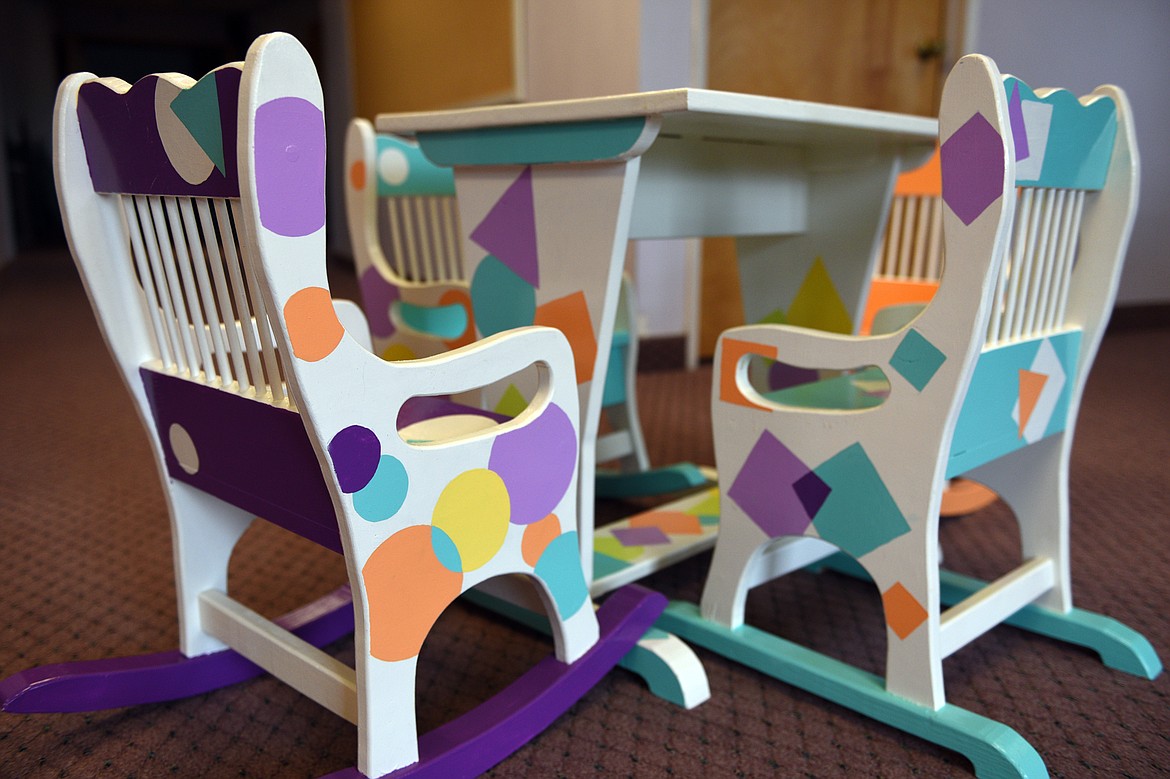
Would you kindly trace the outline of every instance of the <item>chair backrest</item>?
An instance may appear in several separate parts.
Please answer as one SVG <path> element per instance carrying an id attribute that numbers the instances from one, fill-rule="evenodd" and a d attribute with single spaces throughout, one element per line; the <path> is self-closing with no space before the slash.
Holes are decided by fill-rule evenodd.
<path id="1" fill-rule="evenodd" d="M 376 133 L 368 120 L 352 119 L 346 137 L 346 212 L 360 288 L 377 352 L 389 360 L 433 355 L 474 340 L 470 300 L 463 268 L 460 225 L 456 204 L 453 172 L 428 161 L 414 142 L 396 136 Z"/>
<path id="2" fill-rule="evenodd" d="M 368 120 L 357 118 L 351 121 L 347 147 L 347 167 L 351 185 L 349 192 L 361 197 L 361 207 L 351 208 L 351 231 L 368 239 L 354 247 L 363 268 L 376 263 L 397 283 L 431 283 L 464 280 L 453 171 L 433 164 L 423 155 L 416 142 L 393 135 L 375 132 Z"/>
<path id="3" fill-rule="evenodd" d="M 900 174 L 896 182 L 876 273 L 871 281 L 865 310 L 859 330 L 860 334 L 879 333 L 899 329 L 930 300 L 936 290 L 942 269 L 942 225 L 941 172 L 938 148 L 929 160 L 919 168 Z M 874 327 L 874 319 L 895 306 L 903 308 L 886 323 L 880 322 Z"/>
<path id="4" fill-rule="evenodd" d="M 239 237 L 240 210 L 235 127 L 242 63 L 231 63 L 196 81 L 180 74 L 159 74 L 146 77 L 133 88 L 121 80 L 76 73 L 63 84 L 55 129 L 57 135 L 56 179 L 69 239 L 105 335 L 129 384 L 138 386 L 137 373 L 142 364 L 257 399 L 282 404 L 287 397 L 267 311 L 249 269 L 248 244 Z"/>
<path id="5" fill-rule="evenodd" d="M 1003 80 L 1012 130 L 1018 200 L 1014 211 L 1011 238 L 997 276 L 981 356 L 957 424 L 948 473 L 956 474 L 1069 427 L 1075 418 L 1083 388 L 1113 306 L 1137 204 L 1137 151 L 1127 99 L 1120 89 L 1107 85 L 1080 99 L 1065 90 L 1033 90 L 1020 80 L 1007 75 Z M 992 399 L 1002 394 L 1005 386 L 1019 392 L 1007 414 Z"/>
<path id="6" fill-rule="evenodd" d="M 168 475 L 333 549 L 343 550 L 328 484 L 320 478 L 321 466 L 288 390 L 287 353 L 276 346 L 273 311 L 265 300 L 255 244 L 241 197 L 239 161 L 240 94 L 245 63 L 230 63 L 197 80 L 175 73 L 148 75 L 133 86 L 119 79 L 74 73 L 61 84 L 55 117 L 55 177 L 67 236 L 101 329 L 147 431 L 158 462 L 165 464 Z M 325 180 L 323 166 L 312 181 L 294 182 L 307 189 Z"/>

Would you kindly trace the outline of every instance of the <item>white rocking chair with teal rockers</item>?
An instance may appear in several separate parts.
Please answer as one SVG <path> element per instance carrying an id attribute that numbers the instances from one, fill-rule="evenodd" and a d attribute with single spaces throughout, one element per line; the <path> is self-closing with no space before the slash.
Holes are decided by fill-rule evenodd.
<path id="1" fill-rule="evenodd" d="M 311 58 L 296 39 L 278 32 L 256 40 L 243 63 L 225 64 L 197 81 L 175 72 L 144 77 L 135 84 L 79 72 L 59 88 L 55 117 L 55 175 L 69 243 L 107 344 L 147 432 L 170 511 L 180 631 L 179 651 L 38 667 L 0 681 L 0 697 L 7 712 L 82 711 L 188 697 L 268 671 L 358 727 L 357 765 L 333 776 L 479 775 L 540 732 L 621 660 L 657 617 L 666 600 L 637 587 L 614 593 L 596 613 L 579 560 L 577 525 L 578 400 L 572 353 L 562 334 L 550 328 L 517 329 L 425 361 L 384 362 L 368 350 L 364 319 L 354 305 L 332 302 L 325 270 L 325 130 L 321 87 Z M 466 589 L 503 574 L 522 574 L 533 583 L 552 625 L 556 652 L 478 708 L 418 738 L 415 717 L 415 671 L 423 641 L 443 609 Z M 227 595 L 228 560 L 235 544 L 257 515 L 344 555 L 350 585 L 328 598 L 274 622 Z M 534 364 L 540 385 L 530 405 L 513 419 L 450 440 L 408 400 L 470 390 Z M 355 630 L 355 667 L 349 667 L 317 647 Z"/>
<path id="2" fill-rule="evenodd" d="M 1144 637 L 1114 620 L 1073 608 L 1069 569 L 1068 463 L 1079 400 L 1112 307 L 1136 208 L 1139 160 L 1128 102 L 1122 90 L 1108 85 L 1079 100 L 1064 90 L 1033 90 L 1014 77 L 1002 77 L 992 59 L 974 54 L 960 59 L 944 86 L 940 117 L 945 266 L 938 291 L 920 314 L 893 332 L 862 338 L 777 325 L 757 325 L 727 330 L 717 344 L 712 404 L 722 521 L 701 604 L 672 603 L 660 623 L 667 630 L 765 673 L 965 755 L 981 777 L 1048 775 L 1042 759 L 1020 735 L 1006 726 L 946 702 L 941 661 L 1001 622 L 1093 649 L 1108 666 L 1151 679 L 1161 672 L 1161 661 Z M 748 589 L 838 552 L 873 581 L 881 595 L 887 630 L 886 675 L 881 678 L 742 623 Z M 966 474 L 997 491 L 1019 523 L 1023 564 L 990 584 L 939 570 L 939 503 L 948 478 Z M 757 356 L 811 369 L 867 369 L 883 387 L 861 408 L 809 407 L 807 399 L 757 391 L 749 382 L 747 364 Z"/>

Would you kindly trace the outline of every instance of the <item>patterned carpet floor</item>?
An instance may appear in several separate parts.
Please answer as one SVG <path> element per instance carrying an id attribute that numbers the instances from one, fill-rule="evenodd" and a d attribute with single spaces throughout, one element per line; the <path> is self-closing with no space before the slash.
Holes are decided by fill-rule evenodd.
<path id="1" fill-rule="evenodd" d="M 173 650 L 177 640 L 169 532 L 162 493 L 142 429 L 111 363 L 72 265 L 59 254 L 25 257 L 0 277 L 0 678 L 37 664 Z M 778 682 L 705 650 L 697 650 L 710 678 L 712 699 L 690 712 L 662 702 L 628 671 L 615 670 L 545 732 L 489 773 L 499 777 L 667 776 L 898 777 L 971 776 L 970 764 L 959 756 Z M 1072 464 L 1073 582 L 1078 606 L 1120 619 L 1147 636 L 1165 661 L 1170 652 L 1170 328 L 1125 329 L 1107 336 L 1085 396 Z M 352 765 L 357 740 L 353 727 L 268 676 L 217 691 L 164 704 L 79 714 L 0 714 L 0 777 L 313 777 Z M 953 655 L 943 666 L 949 701 L 1012 726 L 1040 752 L 1054 777 L 1151 777 L 1170 773 L 1170 685 L 1165 674 L 1151 682 L 1107 669 L 1086 651 L 1002 626 Z M 458 602 L 446 610 L 422 651 L 417 696 L 422 731 L 444 722 L 498 691 L 550 650 L 547 639 Z M 755 589 L 748 598 L 748 622 L 878 674 L 884 664 L 885 634 L 878 595 L 872 587 L 834 574 L 800 573 Z M 265 615 L 278 615 L 345 582 L 341 559 L 280 529 L 258 522 L 248 531 L 231 561 L 231 593 Z M 709 415 L 710 369 L 643 373 L 637 390 L 653 461 L 713 463 Z M 998 503 L 968 518 L 943 522 L 942 543 L 948 565 L 977 576 L 992 577 L 1018 559 L 1018 532 L 1010 512 Z M 645 581 L 671 598 L 698 600 L 710 556 L 704 554 Z M 606 503 L 599 516 L 618 517 L 637 507 Z M 338 657 L 352 656 L 352 639 L 330 648 Z"/>

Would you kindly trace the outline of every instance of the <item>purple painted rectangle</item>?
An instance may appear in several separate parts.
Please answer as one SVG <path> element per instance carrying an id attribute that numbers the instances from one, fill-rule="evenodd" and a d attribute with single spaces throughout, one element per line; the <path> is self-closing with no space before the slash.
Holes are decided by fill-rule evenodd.
<path id="1" fill-rule="evenodd" d="M 623 546 L 661 545 L 670 543 L 670 538 L 660 528 L 652 526 L 639 527 L 618 528 L 612 531 L 614 535 Z"/>
<path id="2" fill-rule="evenodd" d="M 140 371 L 164 452 L 169 475 L 337 552 L 342 553 L 336 513 L 317 458 L 298 413 L 199 383 L 144 368 Z M 179 424 L 188 432 L 199 456 L 199 471 L 189 475 L 179 464 L 168 444 L 171 424 Z"/>

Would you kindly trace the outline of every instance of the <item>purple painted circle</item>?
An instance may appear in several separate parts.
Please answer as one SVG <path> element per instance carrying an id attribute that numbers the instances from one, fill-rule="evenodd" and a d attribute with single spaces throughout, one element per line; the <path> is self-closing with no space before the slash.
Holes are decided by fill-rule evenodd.
<path id="1" fill-rule="evenodd" d="M 489 461 L 489 468 L 501 477 L 507 488 L 511 504 L 511 523 L 526 525 L 540 520 L 552 513 L 570 485 L 576 467 L 578 443 L 573 426 L 565 412 L 551 403 L 539 417 L 518 430 L 502 435 L 494 442 Z"/>
<path id="2" fill-rule="evenodd" d="M 255 111 L 254 152 L 257 196 L 261 222 L 266 229 L 283 236 L 297 237 L 311 234 L 322 228 L 325 221 L 325 133 L 323 112 L 307 100 L 295 97 L 282 97 L 263 104 Z"/>
<path id="3" fill-rule="evenodd" d="M 362 426 L 354 425 L 339 431 L 329 443 L 328 450 L 341 490 L 346 493 L 353 493 L 359 491 L 369 483 L 377 469 L 381 452 L 380 442 L 374 432 Z"/>

